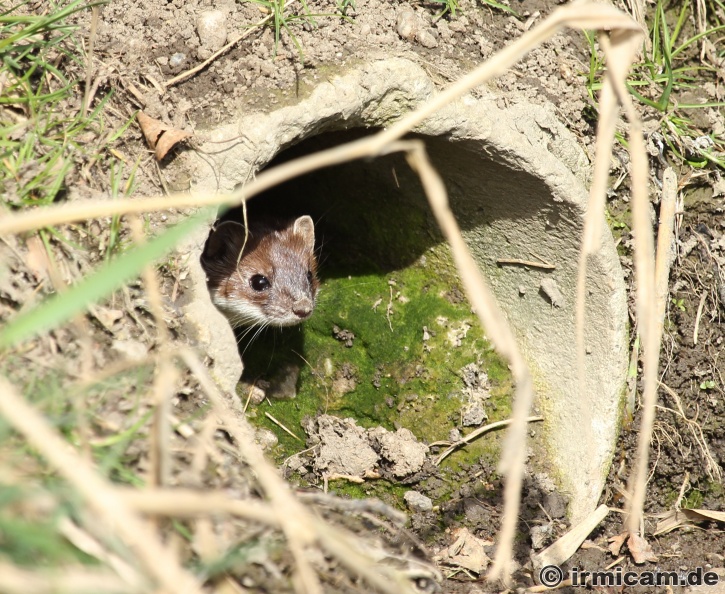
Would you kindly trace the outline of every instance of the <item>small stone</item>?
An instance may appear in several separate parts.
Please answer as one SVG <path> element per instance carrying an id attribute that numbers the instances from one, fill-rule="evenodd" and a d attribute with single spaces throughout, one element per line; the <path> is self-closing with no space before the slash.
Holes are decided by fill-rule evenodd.
<path id="1" fill-rule="evenodd" d="M 487 415 L 481 402 L 475 401 L 468 404 L 464 409 L 462 423 L 465 426 L 479 426 L 483 421 L 487 419 Z"/>
<path id="2" fill-rule="evenodd" d="M 405 39 L 407 41 L 412 41 L 416 34 L 416 32 L 419 27 L 419 22 L 413 10 L 409 8 L 404 8 L 398 15 L 396 26 L 396 29 L 401 38 Z"/>
<path id="3" fill-rule="evenodd" d="M 168 63 L 171 68 L 176 68 L 182 66 L 186 61 L 186 55 L 183 53 L 178 52 L 178 53 L 173 54 L 170 58 Z"/>
<path id="4" fill-rule="evenodd" d="M 453 31 L 461 33 L 465 32 L 467 28 L 468 24 L 468 20 L 466 16 L 461 16 L 460 18 L 453 20 L 449 23 L 449 28 Z"/>
<path id="5" fill-rule="evenodd" d="M 265 428 L 258 428 L 255 433 L 255 441 L 261 446 L 263 450 L 269 450 L 278 444 L 278 439 L 276 435 L 270 430 Z"/>
<path id="6" fill-rule="evenodd" d="M 242 388 L 244 396 L 244 402 L 248 402 L 253 405 L 257 405 L 264 401 L 266 397 L 266 390 L 269 386 L 269 383 L 265 381 L 260 381 L 254 384 L 244 384 Z"/>
<path id="7" fill-rule="evenodd" d="M 409 509 L 415 512 L 426 512 L 431 511 L 433 507 L 431 499 L 417 491 L 412 490 L 405 493 L 404 500 Z"/>
<path id="8" fill-rule="evenodd" d="M 540 289 L 554 307 L 559 308 L 565 305 L 566 303 L 565 299 L 554 279 L 550 277 L 545 277 L 540 283 Z"/>
<path id="9" fill-rule="evenodd" d="M 532 543 L 532 548 L 535 550 L 540 550 L 545 546 L 550 539 L 553 527 L 552 523 L 545 524 L 547 525 L 532 526 L 530 530 L 530 535 Z"/>
<path id="10" fill-rule="evenodd" d="M 226 19 L 225 14 L 219 10 L 208 10 L 201 12 L 197 20 L 197 32 L 199 36 L 202 47 L 206 48 L 212 51 L 216 51 L 222 48 L 226 42 L 228 33 L 227 34 Z"/>
<path id="11" fill-rule="evenodd" d="M 429 28 L 427 29 L 419 29 L 416 33 L 416 38 L 419 43 L 424 47 L 432 49 L 438 47 L 438 41 L 437 36 L 434 29 Z"/>
<path id="12" fill-rule="evenodd" d="M 138 361 L 145 359 L 148 354 L 148 348 L 142 343 L 132 339 L 128 340 L 114 340 L 112 344 L 112 349 L 126 356 L 129 360 Z"/>
<path id="13" fill-rule="evenodd" d="M 288 362 L 287 364 L 281 365 L 274 375 L 269 378 L 269 386 L 266 392 L 266 396 L 272 398 L 280 400 L 290 400 L 296 398 L 297 392 L 297 385 L 300 373 L 300 366 Z"/>

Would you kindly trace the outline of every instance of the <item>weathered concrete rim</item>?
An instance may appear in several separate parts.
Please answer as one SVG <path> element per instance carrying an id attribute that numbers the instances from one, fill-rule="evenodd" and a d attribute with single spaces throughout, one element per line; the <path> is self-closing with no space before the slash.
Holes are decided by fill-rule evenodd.
<path id="1" fill-rule="evenodd" d="M 545 469 L 571 499 L 570 514 L 575 520 L 594 509 L 606 477 L 618 429 L 619 404 L 624 385 L 627 360 L 626 307 L 624 282 L 611 236 L 607 231 L 599 249 L 589 260 L 586 346 L 588 379 L 585 394 L 579 395 L 574 330 L 574 301 L 580 233 L 587 200 L 588 160 L 572 136 L 553 114 L 553 109 L 520 103 L 500 108 L 501 97 L 483 90 L 478 98 L 468 96 L 441 110 L 415 130 L 428 137 L 432 158 L 446 164 L 440 169 L 449 187 L 452 204 L 460 218 L 475 222 L 475 212 L 484 208 L 491 217 L 464 229 L 465 238 L 488 279 L 517 336 L 534 375 L 538 405 L 547 418 L 541 441 L 534 451 L 534 462 Z M 189 153 L 186 160 L 199 189 L 228 191 L 243 183 L 281 151 L 303 139 L 334 130 L 387 125 L 437 92 L 425 72 L 408 60 L 396 58 L 367 63 L 318 86 L 300 103 L 267 113 L 242 114 L 235 121 L 207 132 L 213 141 L 243 137 L 225 144 L 209 144 L 203 159 Z M 497 251 L 497 257 L 510 257 L 522 245 L 556 265 L 554 273 L 497 266 L 491 251 Z M 540 281 L 550 277 L 563 295 L 556 308 L 539 292 Z"/>

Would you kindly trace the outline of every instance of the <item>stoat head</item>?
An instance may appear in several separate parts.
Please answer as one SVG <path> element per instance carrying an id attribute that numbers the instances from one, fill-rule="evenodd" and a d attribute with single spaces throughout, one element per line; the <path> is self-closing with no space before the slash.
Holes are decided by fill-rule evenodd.
<path id="1" fill-rule="evenodd" d="M 250 223 L 246 246 L 244 225 L 231 221 L 221 223 L 212 233 L 207 241 L 202 258 L 202 265 L 206 272 L 208 286 L 213 302 L 229 319 L 233 326 L 269 325 L 276 326 L 290 326 L 306 320 L 313 312 L 319 285 L 314 247 L 315 240 L 313 220 L 308 216 L 302 216 L 289 223 Z"/>

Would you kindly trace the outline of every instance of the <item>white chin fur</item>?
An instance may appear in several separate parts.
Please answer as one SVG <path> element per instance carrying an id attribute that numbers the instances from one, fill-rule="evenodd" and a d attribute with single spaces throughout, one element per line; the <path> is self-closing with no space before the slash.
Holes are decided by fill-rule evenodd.
<path id="1" fill-rule="evenodd" d="M 237 300 L 229 300 L 216 295 L 213 299 L 214 304 L 226 315 L 233 327 L 259 325 L 269 323 L 268 317 L 264 315 L 261 309 L 254 305 Z"/>
<path id="2" fill-rule="evenodd" d="M 257 306 L 237 300 L 231 300 L 215 295 L 213 299 L 214 304 L 225 314 L 233 327 L 260 325 L 268 325 L 280 327 L 296 325 L 304 321 L 292 313 L 285 313 L 282 315 L 266 314 Z"/>

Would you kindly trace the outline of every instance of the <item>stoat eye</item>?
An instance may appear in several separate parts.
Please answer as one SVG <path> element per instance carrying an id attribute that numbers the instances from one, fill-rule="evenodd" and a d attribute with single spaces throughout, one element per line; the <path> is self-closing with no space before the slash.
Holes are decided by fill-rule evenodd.
<path id="1" fill-rule="evenodd" d="M 312 284 L 313 280 L 313 275 L 312 271 L 308 270 L 307 275 L 307 279 L 310 285 Z"/>
<path id="2" fill-rule="evenodd" d="M 271 284 L 269 280 L 265 276 L 258 274 L 251 276 L 249 283 L 253 290 L 260 292 L 264 291 L 270 288 Z"/>

